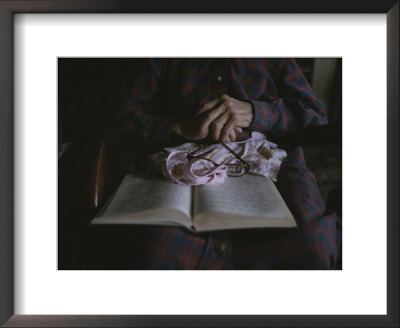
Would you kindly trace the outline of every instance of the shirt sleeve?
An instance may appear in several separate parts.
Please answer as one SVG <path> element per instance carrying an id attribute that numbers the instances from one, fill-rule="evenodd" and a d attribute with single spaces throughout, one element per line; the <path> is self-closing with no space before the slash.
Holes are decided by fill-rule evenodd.
<path id="1" fill-rule="evenodd" d="M 326 112 L 322 105 L 316 98 L 312 90 L 300 69 L 294 59 L 282 59 L 277 61 L 271 70 L 278 92 L 279 97 L 275 98 L 268 96 L 261 100 L 247 100 L 253 105 L 253 120 L 249 128 L 252 130 L 279 136 L 287 132 L 307 127 L 317 126 L 327 124 Z"/>
<path id="2" fill-rule="evenodd" d="M 154 103 L 158 96 L 161 80 L 161 60 L 148 60 L 143 60 L 125 84 L 121 92 L 117 114 L 115 117 L 114 123 L 123 133 L 129 137 L 134 144 L 139 145 L 144 149 L 151 151 L 157 150 L 172 143 L 170 131 L 174 122 L 173 118 L 164 117 L 154 113 Z"/>

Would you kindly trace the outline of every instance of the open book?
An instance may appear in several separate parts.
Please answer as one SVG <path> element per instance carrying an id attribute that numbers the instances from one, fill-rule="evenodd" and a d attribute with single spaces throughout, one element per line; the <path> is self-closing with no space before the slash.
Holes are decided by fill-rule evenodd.
<path id="1" fill-rule="evenodd" d="M 293 217 L 272 181 L 268 178 L 247 174 L 240 177 L 232 177 L 227 179 L 224 184 L 196 186 L 194 187 L 176 184 L 162 177 L 158 177 L 127 175 L 117 190 L 96 217 L 92 220 L 92 224 L 134 224 L 182 226 L 193 231 L 206 231 L 251 228 L 288 228 L 297 226 Z"/>

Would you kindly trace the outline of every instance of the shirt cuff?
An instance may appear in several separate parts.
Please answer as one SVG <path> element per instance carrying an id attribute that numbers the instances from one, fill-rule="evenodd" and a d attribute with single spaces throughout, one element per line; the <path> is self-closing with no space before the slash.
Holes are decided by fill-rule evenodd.
<path id="1" fill-rule="evenodd" d="M 252 104 L 253 110 L 253 119 L 249 127 L 250 130 L 257 131 L 265 133 L 269 133 L 272 129 L 273 126 L 277 119 L 277 114 L 273 107 L 273 105 L 267 102 L 252 100 L 247 100 Z"/>

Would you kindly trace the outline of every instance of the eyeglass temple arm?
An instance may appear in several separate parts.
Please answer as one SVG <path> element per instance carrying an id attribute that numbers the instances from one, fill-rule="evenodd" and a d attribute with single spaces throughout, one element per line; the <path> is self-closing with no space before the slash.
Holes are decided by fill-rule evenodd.
<path id="1" fill-rule="evenodd" d="M 220 142 L 223 146 L 237 158 L 246 168 L 246 169 L 250 169 L 250 168 L 249 164 L 245 161 L 229 147 L 223 142 Z"/>

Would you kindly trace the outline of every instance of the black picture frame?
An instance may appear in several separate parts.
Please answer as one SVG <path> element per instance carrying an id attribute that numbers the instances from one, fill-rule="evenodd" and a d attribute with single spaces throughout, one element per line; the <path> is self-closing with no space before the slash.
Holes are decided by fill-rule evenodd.
<path id="1" fill-rule="evenodd" d="M 137 327 L 162 326 L 185 327 L 220 327 L 224 326 L 241 327 L 337 327 L 399 327 L 399 287 L 398 283 L 399 269 L 399 174 L 399 93 L 399 1 L 393 0 L 305 0 L 222 0 L 218 1 L 210 0 L 195 1 L 177 0 L 94 0 L 90 1 L 68 0 L 26 0 L 0 0 L 0 6 L 0 238 L 0 323 L 7 327 Z M 13 306 L 13 200 L 14 168 L 13 156 L 14 152 L 13 135 L 13 17 L 15 13 L 118 13 L 128 13 L 311 13 L 386 13 L 387 19 L 387 185 L 387 315 L 336 315 L 305 315 L 283 316 L 279 315 L 243 316 L 183 316 L 162 315 L 158 316 L 138 315 L 127 316 L 45 315 L 14 315 Z"/>

